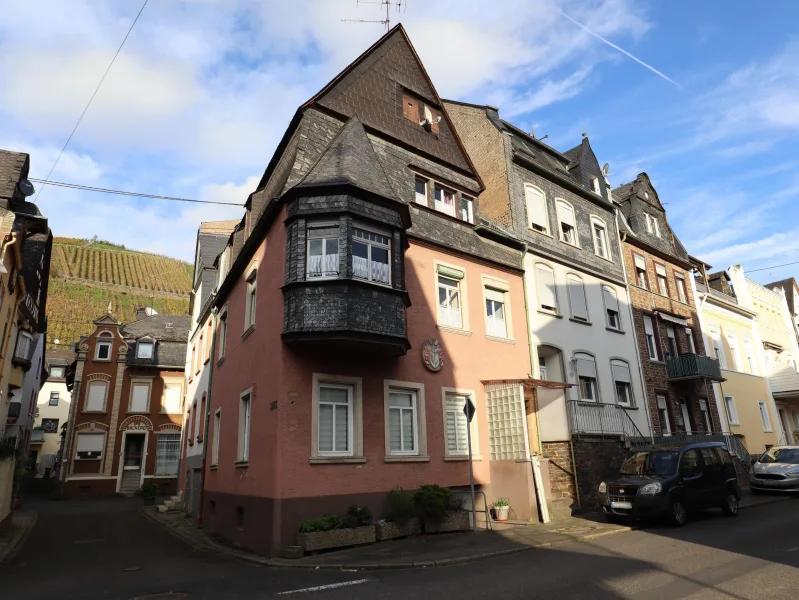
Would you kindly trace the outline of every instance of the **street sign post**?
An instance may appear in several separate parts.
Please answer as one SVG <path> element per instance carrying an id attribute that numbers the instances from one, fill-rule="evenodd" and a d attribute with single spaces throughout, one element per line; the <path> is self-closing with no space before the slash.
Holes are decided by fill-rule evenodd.
<path id="1" fill-rule="evenodd" d="M 472 531 L 476 533 L 476 505 L 474 481 L 472 449 L 471 440 L 471 422 L 474 416 L 476 409 L 474 404 L 471 399 L 467 396 L 464 406 L 463 411 L 467 419 L 467 440 L 469 460 L 470 484 L 472 511 Z"/>

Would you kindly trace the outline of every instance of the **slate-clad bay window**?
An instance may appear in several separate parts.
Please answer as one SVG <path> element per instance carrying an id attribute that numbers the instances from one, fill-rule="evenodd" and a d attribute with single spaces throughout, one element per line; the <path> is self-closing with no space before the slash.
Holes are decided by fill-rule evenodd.
<path id="1" fill-rule="evenodd" d="M 621 330 L 621 323 L 619 306 L 616 291 L 612 288 L 608 286 L 602 286 L 602 291 L 606 312 L 606 327 L 617 330 Z"/>
<path id="2" fill-rule="evenodd" d="M 390 248 L 390 237 L 358 229 L 353 231 L 352 252 L 353 277 L 382 284 L 390 284 L 390 268 L 389 264 Z"/>
<path id="3" fill-rule="evenodd" d="M 449 186 L 430 179 L 424 175 L 414 174 L 414 203 L 432 208 L 437 211 L 459 219 L 470 224 L 474 224 L 474 205 L 475 199 L 472 195 L 456 190 Z"/>
<path id="4" fill-rule="evenodd" d="M 337 277 L 339 273 L 339 254 L 338 227 L 310 228 L 307 233 L 308 240 L 307 259 L 307 278 Z"/>
<path id="5" fill-rule="evenodd" d="M 525 186 L 525 192 L 528 221 L 528 226 L 533 229 L 545 233 L 549 233 L 549 223 L 545 195 L 541 190 L 529 184 Z"/>
<path id="6" fill-rule="evenodd" d="M 547 265 L 540 263 L 536 265 L 536 279 L 539 305 L 539 309 L 546 312 L 554 313 L 558 314 L 558 307 L 556 289 L 553 269 Z"/>
<path id="7" fill-rule="evenodd" d="M 461 193 L 460 204 L 460 219 L 469 223 L 474 223 L 473 208 L 474 199 L 467 195 Z"/>
<path id="8" fill-rule="evenodd" d="M 428 204 L 428 180 L 419 176 L 415 176 L 415 202 L 420 205 L 427 206 Z"/>
<path id="9" fill-rule="evenodd" d="M 353 455 L 352 437 L 353 423 L 353 386 L 328 383 L 322 383 L 319 387 L 318 428 L 318 452 L 319 456 L 328 455 Z"/>
<path id="10" fill-rule="evenodd" d="M 616 393 L 616 400 L 619 405 L 626 406 L 634 406 L 631 382 L 631 373 L 629 364 L 625 360 L 615 359 L 611 361 L 611 368 L 613 376 Z"/>
<path id="11" fill-rule="evenodd" d="M 585 353 L 575 353 L 575 369 L 578 377 L 579 387 L 579 400 L 587 402 L 597 402 L 599 399 L 597 380 L 596 362 L 592 355 Z"/>
<path id="12" fill-rule="evenodd" d="M 578 239 L 577 235 L 575 215 L 573 207 L 564 201 L 560 200 L 557 203 L 557 209 L 560 231 L 560 239 L 565 242 L 578 247 Z"/>
<path id="13" fill-rule="evenodd" d="M 442 186 L 436 183 L 434 191 L 434 206 L 436 210 L 454 217 L 456 216 L 455 205 L 455 201 L 457 194 L 455 191 Z"/>
<path id="14" fill-rule="evenodd" d="M 439 266 L 438 269 L 438 308 L 439 324 L 442 325 L 459 329 L 463 327 L 463 321 L 461 295 L 461 282 L 464 276 L 464 273 L 455 269 Z"/>
<path id="15" fill-rule="evenodd" d="M 584 284 L 581 278 L 573 274 L 567 275 L 569 296 L 572 318 L 584 322 L 588 322 L 588 312 Z"/>

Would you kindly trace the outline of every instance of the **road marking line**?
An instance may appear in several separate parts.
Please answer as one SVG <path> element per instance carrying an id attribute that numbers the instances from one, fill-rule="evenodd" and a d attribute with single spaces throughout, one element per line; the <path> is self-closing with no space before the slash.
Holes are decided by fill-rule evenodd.
<path id="1" fill-rule="evenodd" d="M 357 585 L 369 582 L 369 579 L 359 579 L 361 580 L 356 580 L 336 583 L 287 591 L 277 593 L 276 595 L 285 595 L 321 591 Z"/>

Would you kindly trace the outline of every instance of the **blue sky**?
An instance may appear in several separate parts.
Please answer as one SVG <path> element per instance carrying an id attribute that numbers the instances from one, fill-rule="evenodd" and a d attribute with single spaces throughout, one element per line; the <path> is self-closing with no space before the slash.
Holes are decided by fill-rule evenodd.
<path id="1" fill-rule="evenodd" d="M 442 97 L 499 105 L 502 117 L 543 137 L 561 151 L 576 145 L 586 131 L 601 162 L 609 162 L 614 187 L 646 171 L 654 181 L 674 228 L 691 253 L 720 268 L 739 263 L 750 270 L 799 260 L 799 161 L 789 144 L 799 128 L 799 38 L 796 34 L 799 4 L 786 1 L 765 2 L 754 11 L 750 2 L 641 3 L 630 0 L 410 0 L 401 18 Z M 163 194 L 243 203 L 256 184 L 295 109 L 382 34 L 381 26 L 343 23 L 342 18 L 379 18 L 379 8 L 346 0 L 151 0 L 54 174 L 54 180 Z M 0 147 L 31 152 L 33 177 L 44 177 L 141 4 L 130 0 L 0 0 L 5 17 L 0 25 Z M 38 200 L 56 235 L 98 236 L 134 247 L 191 260 L 196 229 L 201 220 L 237 218 L 240 209 L 136 200 L 49 187 Z M 560 10 L 680 84 L 676 86 L 570 22 Z M 792 276 L 799 265 L 751 273 L 761 283 Z"/>

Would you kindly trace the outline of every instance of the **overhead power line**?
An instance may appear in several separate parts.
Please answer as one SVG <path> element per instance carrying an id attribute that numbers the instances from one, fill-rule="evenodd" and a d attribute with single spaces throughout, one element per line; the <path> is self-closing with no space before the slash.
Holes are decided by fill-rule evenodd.
<path id="1" fill-rule="evenodd" d="M 45 182 L 49 181 L 49 179 L 72 138 L 98 92 L 115 61 L 147 4 L 149 0 L 144 0 L 141 8 L 132 23 L 129 29 L 104 73 L 88 102 L 82 112 L 74 127 L 56 159 L 47 176 Z M 44 187 L 43 185 L 37 194 L 36 199 L 38 199 Z"/>
<path id="2" fill-rule="evenodd" d="M 193 203 L 225 205 L 242 207 L 245 204 L 230 202 L 204 200 L 156 195 L 152 194 L 96 187 L 78 184 L 30 178 L 30 181 L 47 185 L 88 191 L 100 193 L 104 193 L 162 200 Z"/>
<path id="3" fill-rule="evenodd" d="M 799 264 L 799 261 L 795 262 L 777 265 L 755 269 L 747 269 L 746 272 L 748 273 L 767 270 L 789 266 L 795 265 Z"/>

